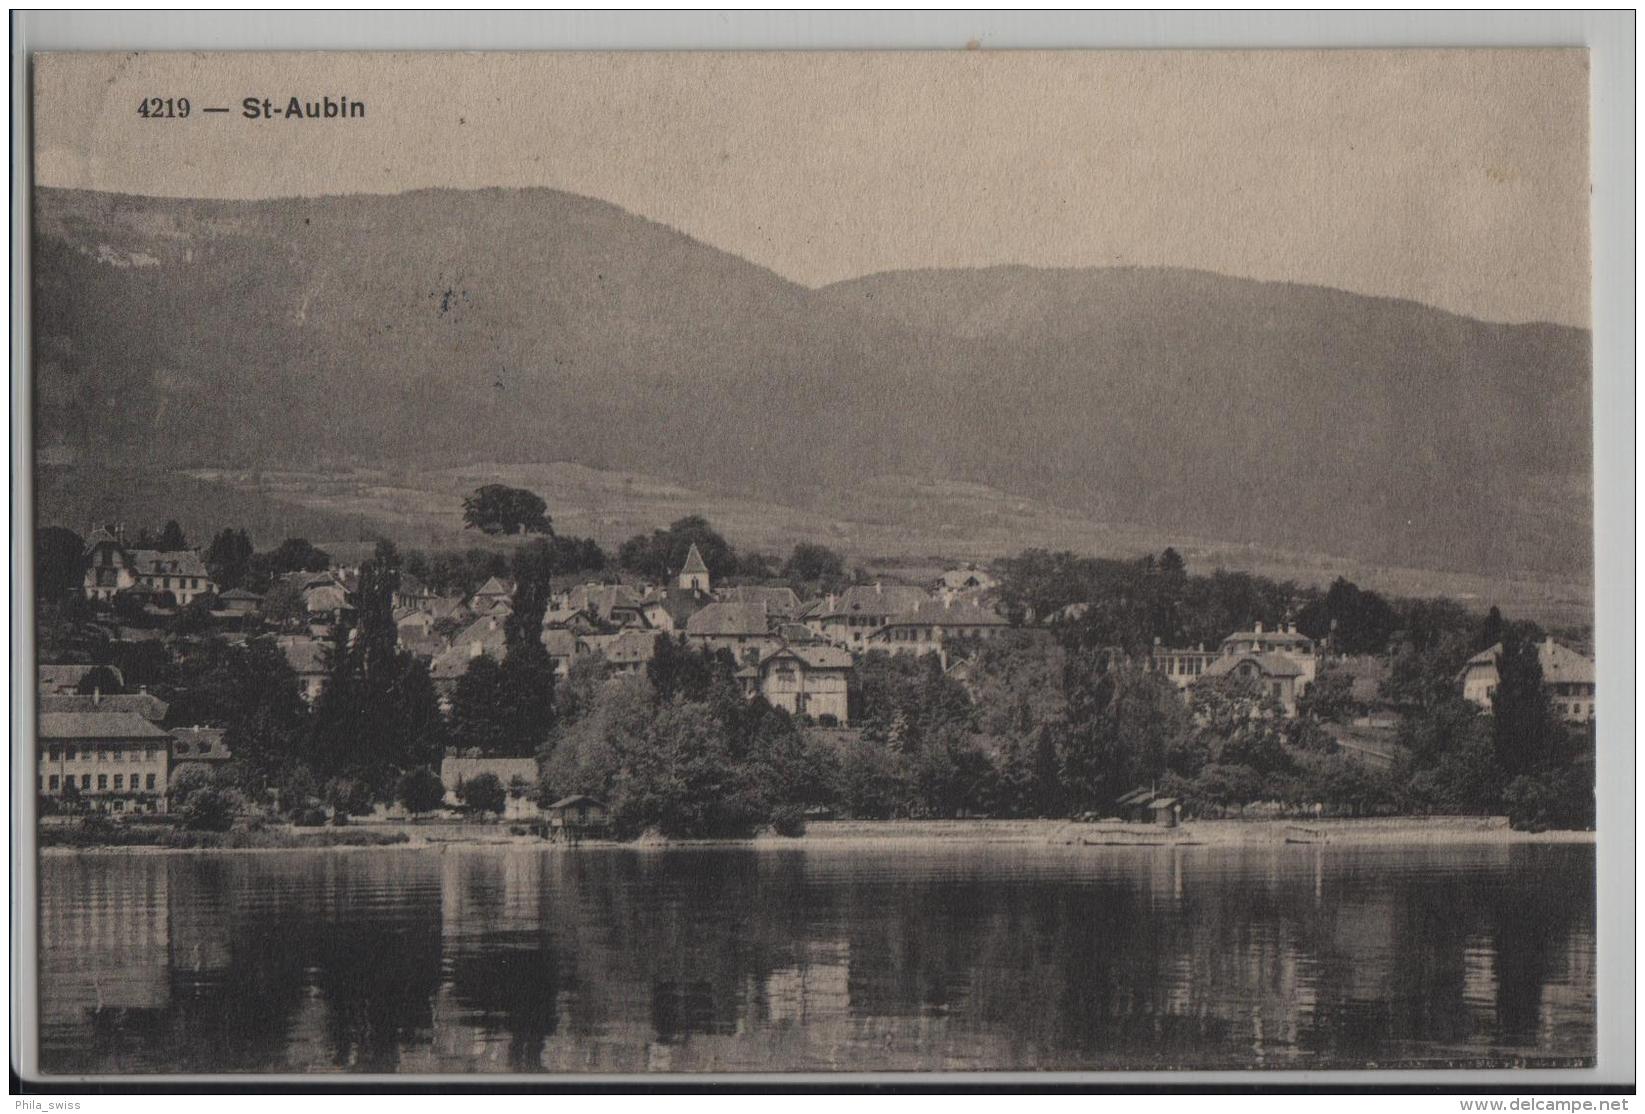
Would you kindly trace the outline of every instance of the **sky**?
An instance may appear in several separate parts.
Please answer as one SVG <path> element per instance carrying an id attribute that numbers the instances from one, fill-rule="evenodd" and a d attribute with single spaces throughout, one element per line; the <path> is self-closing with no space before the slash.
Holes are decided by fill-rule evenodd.
<path id="1" fill-rule="evenodd" d="M 561 54 L 38 55 L 35 62 L 34 171 L 37 184 L 165 196 L 236 198 L 396 192 L 412 188 L 551 187 L 604 199 L 813 287 L 884 270 L 1012 263 L 1054 267 L 1164 264 L 1411 299 L 1488 320 L 1589 325 L 1588 58 L 1579 50 L 1402 51 Z M 365 119 L 247 120 L 240 110 L 245 97 L 363 100 Z M 136 107 L 147 96 L 191 99 L 189 118 L 140 118 Z"/>

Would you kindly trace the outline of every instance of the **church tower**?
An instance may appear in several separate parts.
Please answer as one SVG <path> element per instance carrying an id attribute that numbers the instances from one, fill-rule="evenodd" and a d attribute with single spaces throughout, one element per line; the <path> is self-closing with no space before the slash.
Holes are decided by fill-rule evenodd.
<path id="1" fill-rule="evenodd" d="M 694 542 L 690 547 L 685 563 L 678 576 L 678 584 L 681 589 L 690 590 L 694 589 L 707 593 L 710 589 L 710 575 L 697 547 Z"/>

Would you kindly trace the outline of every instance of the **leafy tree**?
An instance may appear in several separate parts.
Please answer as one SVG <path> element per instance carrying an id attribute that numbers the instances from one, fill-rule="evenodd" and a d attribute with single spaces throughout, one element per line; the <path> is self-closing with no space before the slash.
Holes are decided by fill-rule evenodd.
<path id="1" fill-rule="evenodd" d="M 794 581 L 807 582 L 844 579 L 845 571 L 844 559 L 836 552 L 823 545 L 803 542 L 796 545 L 782 569 L 782 575 Z"/>
<path id="2" fill-rule="evenodd" d="M 730 544 L 701 515 L 690 515 L 674 521 L 667 529 L 633 536 L 620 547 L 617 560 L 622 567 L 657 580 L 672 578 L 682 568 L 692 545 L 696 545 L 712 577 L 729 577 L 738 571 L 738 560 Z"/>
<path id="3" fill-rule="evenodd" d="M 168 520 L 162 530 L 158 541 L 157 548 L 168 552 L 184 550 L 188 548 L 187 541 L 183 531 L 176 520 Z"/>
<path id="4" fill-rule="evenodd" d="M 1353 677 L 1342 669 L 1324 668 L 1297 699 L 1297 709 L 1299 717 L 1321 723 L 1346 723 L 1361 711 L 1353 695 Z"/>
<path id="5" fill-rule="evenodd" d="M 63 527 L 47 526 L 37 530 L 35 537 L 35 574 L 37 598 L 44 602 L 58 602 L 79 594 L 83 586 L 85 542 L 79 535 Z"/>
<path id="6" fill-rule="evenodd" d="M 1323 598 L 1307 604 L 1298 615 L 1298 626 L 1302 633 L 1321 641 L 1329 639 L 1333 649 L 1342 654 L 1384 653 L 1397 623 L 1397 616 L 1389 603 L 1376 592 L 1363 589 L 1339 576 L 1331 585 Z"/>
<path id="7" fill-rule="evenodd" d="M 314 706 L 309 751 L 315 769 L 367 782 L 380 797 L 387 796 L 398 774 L 435 763 L 445 748 L 446 728 L 425 662 L 399 647 L 391 600 L 399 579 L 391 552 L 364 562 L 360 574 L 354 620 L 336 625 L 326 654 L 327 682 Z"/>
<path id="8" fill-rule="evenodd" d="M 121 691 L 121 681 L 114 671 L 106 665 L 100 665 L 88 671 L 80 680 L 74 689 L 78 695 L 115 694 Z"/>
<path id="9" fill-rule="evenodd" d="M 215 583 L 224 591 L 245 586 L 255 553 L 253 545 L 246 531 L 225 528 L 215 536 L 206 551 L 204 559 Z"/>
<path id="10" fill-rule="evenodd" d="M 487 653 L 469 660 L 467 669 L 458 679 L 451 695 L 452 733 L 457 744 L 464 748 L 476 748 L 486 754 L 502 754 L 508 748 L 510 739 L 509 716 L 502 699 L 502 666 Z"/>
<path id="11" fill-rule="evenodd" d="M 432 811 L 441 806 L 445 796 L 445 789 L 440 777 L 427 767 L 407 770 L 398 780 L 395 791 L 396 799 L 414 816 Z"/>
<path id="12" fill-rule="evenodd" d="M 1558 757 L 1563 730 L 1554 716 L 1544 686 L 1537 644 L 1511 631 L 1505 636 L 1497 661 L 1498 685 L 1492 697 L 1492 712 L 1498 762 L 1510 778 L 1531 774 L 1544 768 Z"/>
<path id="13" fill-rule="evenodd" d="M 169 806 L 174 811 L 180 810 L 196 792 L 212 786 L 214 777 L 205 766 L 197 763 L 183 764 L 168 778 L 167 793 Z"/>
<path id="14" fill-rule="evenodd" d="M 235 818 L 244 807 L 244 802 L 239 793 L 232 789 L 210 785 L 205 785 L 189 794 L 179 813 L 184 829 L 223 832 L 232 827 Z"/>
<path id="15" fill-rule="evenodd" d="M 530 533 L 552 534 L 552 528 L 545 501 L 530 491 L 499 484 L 489 484 L 480 487 L 464 500 L 464 525 L 492 535 L 512 535 Z"/>
<path id="16" fill-rule="evenodd" d="M 277 574 L 292 572 L 322 572 L 331 566 L 331 556 L 302 538 L 288 538 L 272 551 L 262 556 L 266 558 L 265 564 L 270 572 Z"/>
<path id="17" fill-rule="evenodd" d="M 484 773 L 465 781 L 459 786 L 458 795 L 468 808 L 476 812 L 502 813 L 506 805 L 507 793 L 499 778 L 493 773 Z"/>
<path id="18" fill-rule="evenodd" d="M 733 676 L 736 668 L 735 660 L 727 650 L 716 652 L 689 646 L 683 634 L 671 639 L 664 635 L 657 639 L 653 656 L 646 666 L 646 675 L 660 702 L 668 702 L 677 697 L 695 701 L 704 700 L 717 679 L 724 680 Z"/>

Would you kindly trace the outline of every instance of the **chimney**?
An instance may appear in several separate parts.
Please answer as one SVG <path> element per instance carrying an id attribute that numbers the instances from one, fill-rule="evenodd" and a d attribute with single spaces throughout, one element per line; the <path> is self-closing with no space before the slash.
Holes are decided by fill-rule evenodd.
<path id="1" fill-rule="evenodd" d="M 94 686 L 93 699 L 94 706 L 100 705 L 101 697 L 100 686 Z"/>
<path id="2" fill-rule="evenodd" d="M 1263 633 L 1263 623 L 1259 620 L 1254 623 L 1254 632 L 1258 634 Z"/>

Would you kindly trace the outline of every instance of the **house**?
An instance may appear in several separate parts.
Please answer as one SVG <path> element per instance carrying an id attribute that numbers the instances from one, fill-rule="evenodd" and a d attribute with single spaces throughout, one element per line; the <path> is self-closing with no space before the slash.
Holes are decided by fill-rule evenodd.
<path id="1" fill-rule="evenodd" d="M 745 683 L 773 705 L 797 715 L 807 715 L 817 719 L 830 716 L 835 725 L 846 725 L 849 717 L 849 683 L 853 662 L 850 652 L 835 646 L 823 644 L 806 644 L 797 646 L 784 646 L 763 656 Z"/>
<path id="2" fill-rule="evenodd" d="M 42 695 L 51 694 L 75 694 L 83 681 L 94 671 L 106 671 L 113 681 L 112 689 L 124 689 L 124 679 L 118 668 L 110 665 L 84 664 L 42 664 L 37 667 L 38 692 Z"/>
<path id="3" fill-rule="evenodd" d="M 782 644 L 772 632 L 764 605 L 714 602 L 692 615 L 686 625 L 686 638 L 695 645 L 710 650 L 728 649 L 739 661 L 755 660 L 776 649 Z"/>
<path id="4" fill-rule="evenodd" d="M 190 763 L 197 763 L 208 769 L 214 769 L 226 762 L 232 757 L 224 742 L 225 731 L 221 728 L 197 726 L 171 730 L 172 741 L 171 750 L 172 755 L 171 774 L 174 778 L 180 768 Z"/>
<path id="5" fill-rule="evenodd" d="M 240 587 L 221 593 L 217 598 L 217 610 L 242 615 L 257 613 L 261 608 L 264 596 Z"/>
<path id="6" fill-rule="evenodd" d="M 154 724 L 163 721 L 168 711 L 166 702 L 144 691 L 133 694 L 95 693 L 86 695 L 68 694 L 45 694 L 38 697 L 38 713 L 136 713 Z"/>
<path id="7" fill-rule="evenodd" d="M 792 588 L 785 586 L 749 585 L 723 588 L 716 594 L 720 601 L 730 603 L 763 604 L 769 616 L 775 621 L 784 622 L 798 618 L 803 609 L 803 604 Z"/>
<path id="8" fill-rule="evenodd" d="M 499 577 L 491 576 L 472 595 L 469 600 L 470 607 L 478 614 L 488 610 L 499 601 L 506 602 L 512 600 L 513 586 Z"/>
<path id="9" fill-rule="evenodd" d="M 614 634 L 586 636 L 581 640 L 589 650 L 600 653 L 605 657 L 609 673 L 617 675 L 642 672 L 655 655 L 657 639 L 663 635 L 659 632 L 649 630 L 627 629 Z"/>
<path id="10" fill-rule="evenodd" d="M 607 834 L 610 826 L 610 810 L 604 803 L 586 795 L 574 795 L 557 800 L 544 810 L 548 814 L 551 834 L 554 838 L 574 841 L 585 836 L 597 836 Z"/>
<path id="11" fill-rule="evenodd" d="M 1543 677 L 1543 685 L 1556 715 L 1565 723 L 1580 724 L 1594 722 L 1596 709 L 1596 671 L 1592 660 L 1548 637 L 1537 645 L 1537 654 Z M 1499 680 L 1498 664 L 1503 644 L 1498 643 L 1469 659 L 1458 677 L 1464 697 L 1489 713 Z"/>
<path id="12" fill-rule="evenodd" d="M 453 808 L 462 804 L 462 789 L 467 782 L 486 774 L 494 775 L 506 791 L 503 819 L 511 820 L 532 818 L 541 814 L 534 797 L 540 775 L 536 759 L 528 757 L 491 757 L 472 755 L 447 754 L 442 761 L 439 774 L 446 791 L 446 803 Z"/>
<path id="13" fill-rule="evenodd" d="M 611 623 L 614 610 L 643 607 L 643 596 L 627 585 L 585 584 L 570 589 L 556 610 L 584 610 L 603 623 Z"/>
<path id="14" fill-rule="evenodd" d="M 975 591 L 979 592 L 991 590 L 999 585 L 997 578 L 973 564 L 968 564 L 962 567 L 946 570 L 940 577 L 937 585 L 939 589 L 950 593 Z"/>
<path id="15" fill-rule="evenodd" d="M 327 676 L 325 664 L 326 640 L 307 636 L 280 636 L 276 641 L 296 675 L 301 695 L 310 705 L 316 701 L 324 687 Z"/>
<path id="16" fill-rule="evenodd" d="M 171 735 L 135 712 L 42 713 L 38 718 L 38 791 L 45 796 L 62 797 L 71 785 L 81 801 L 95 810 L 115 813 L 166 812 Z"/>
<path id="17" fill-rule="evenodd" d="M 945 643 L 960 638 L 993 638 L 1009 627 L 1008 621 L 991 609 L 972 602 L 957 602 L 950 598 L 939 600 L 926 600 L 911 610 L 892 616 L 866 638 L 865 645 L 867 649 L 882 649 L 892 653 L 942 653 Z"/>
<path id="18" fill-rule="evenodd" d="M 111 601 L 118 593 L 142 586 L 161 604 L 186 606 L 199 598 L 214 595 L 215 586 L 198 551 L 127 548 L 121 540 L 106 530 L 97 530 L 89 540 L 84 557 L 83 593 L 90 600 Z"/>
<path id="19" fill-rule="evenodd" d="M 447 696 L 455 686 L 457 679 L 467 672 L 470 662 L 484 654 L 500 662 L 506 657 L 507 651 L 503 617 L 494 613 L 481 616 L 453 638 L 449 647 L 433 657 L 430 666 L 430 674 L 437 690 Z"/>
<path id="20" fill-rule="evenodd" d="M 1293 623 L 1276 630 L 1266 630 L 1260 621 L 1255 623 L 1252 630 L 1233 633 L 1222 641 L 1220 648 L 1221 656 L 1277 653 L 1288 657 L 1301 668 L 1306 678 L 1300 688 L 1305 688 L 1315 677 L 1317 670 L 1316 647 L 1312 639 L 1297 632 Z"/>
<path id="21" fill-rule="evenodd" d="M 917 587 L 904 585 L 885 585 L 877 582 L 872 585 L 855 585 L 836 596 L 830 596 L 804 613 L 804 622 L 821 637 L 837 645 L 856 650 L 866 649 L 868 636 L 895 616 L 912 612 L 930 601 L 925 591 Z"/>
<path id="22" fill-rule="evenodd" d="M 545 628 L 542 633 L 542 640 L 554 664 L 556 676 L 561 679 L 568 676 L 572 665 L 576 658 L 591 652 L 591 648 L 577 632 L 562 628 Z"/>
<path id="23" fill-rule="evenodd" d="M 544 630 L 565 630 L 577 635 L 599 633 L 602 625 L 584 609 L 556 608 L 545 612 L 543 623 Z"/>
<path id="24" fill-rule="evenodd" d="M 1209 666 L 1222 655 L 1216 651 L 1207 651 L 1202 645 L 1196 648 L 1186 649 L 1165 648 L 1157 637 L 1147 665 L 1152 671 L 1164 674 L 1178 689 L 1186 689 L 1201 677 Z"/>
<path id="25" fill-rule="evenodd" d="M 702 589 L 665 586 L 654 590 L 642 600 L 642 612 L 651 629 L 671 633 L 683 631 L 691 616 L 715 600 Z"/>
<path id="26" fill-rule="evenodd" d="M 424 584 L 421 580 L 409 573 L 402 572 L 392 598 L 392 604 L 395 609 L 408 609 L 426 610 L 440 597 Z"/>
<path id="27" fill-rule="evenodd" d="M 695 590 L 706 593 L 711 591 L 710 573 L 695 543 L 692 543 L 677 579 L 677 586 L 682 589 Z"/>
<path id="28" fill-rule="evenodd" d="M 1311 678 L 1302 665 L 1288 654 L 1276 652 L 1257 652 L 1246 651 L 1221 655 L 1205 669 L 1203 677 L 1237 676 L 1254 680 L 1262 687 L 1264 693 L 1277 701 L 1287 717 L 1295 717 L 1297 709 L 1297 698 L 1306 688 Z"/>
<path id="29" fill-rule="evenodd" d="M 393 614 L 399 641 L 405 643 L 424 642 L 434 637 L 433 629 L 437 620 L 428 610 L 410 606 L 397 607 Z"/>

